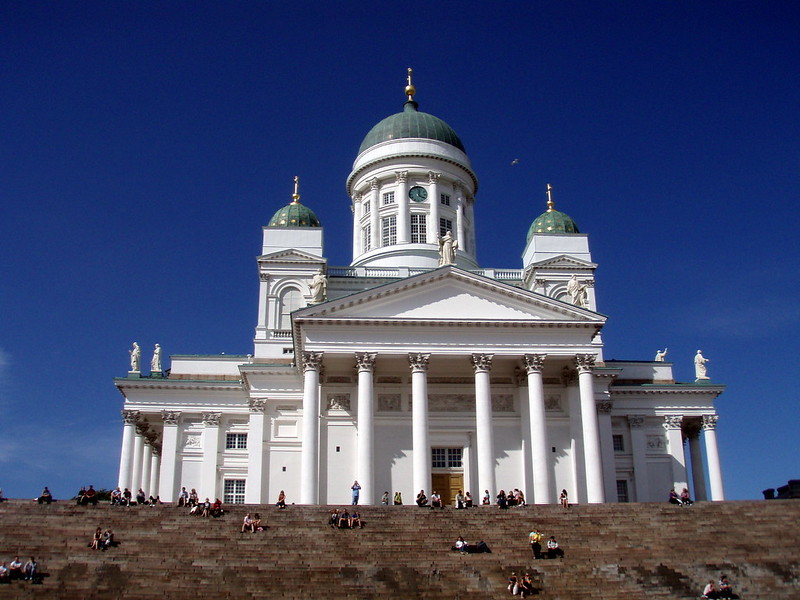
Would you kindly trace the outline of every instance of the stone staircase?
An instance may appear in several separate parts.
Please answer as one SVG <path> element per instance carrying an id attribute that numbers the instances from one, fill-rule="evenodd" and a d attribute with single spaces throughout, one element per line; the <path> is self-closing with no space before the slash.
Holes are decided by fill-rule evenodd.
<path id="1" fill-rule="evenodd" d="M 14 500 L 0 504 L 0 560 L 35 555 L 46 575 L 40 586 L 17 581 L 0 587 L 1 599 L 38 598 L 71 600 L 101 598 L 194 600 L 254 598 L 399 599 L 485 599 L 511 597 L 505 586 L 510 571 L 531 572 L 539 583 L 541 600 L 683 599 L 698 598 L 705 582 L 727 573 L 741 599 L 800 599 L 800 502 L 790 500 L 702 503 L 686 508 L 665 504 L 615 504 L 571 507 L 535 506 L 501 511 L 496 507 L 436 511 L 414 507 L 361 507 L 367 525 L 361 530 L 334 530 L 326 525 L 329 507 L 232 506 L 221 519 L 201 519 L 171 505 L 152 507 L 79 507 L 65 501 L 43 506 L 28 501 Z M 526 535 L 534 525 L 546 535 L 555 535 L 567 556 L 563 559 L 533 561 Z M 87 547 L 95 527 L 111 527 L 121 545 L 106 552 L 94 551 Z M 484 539 L 493 553 L 463 555 L 449 550 L 459 534 L 473 544 Z M 269 528 L 258 534 L 240 534 L 241 520 L 246 511 L 259 512 Z"/>

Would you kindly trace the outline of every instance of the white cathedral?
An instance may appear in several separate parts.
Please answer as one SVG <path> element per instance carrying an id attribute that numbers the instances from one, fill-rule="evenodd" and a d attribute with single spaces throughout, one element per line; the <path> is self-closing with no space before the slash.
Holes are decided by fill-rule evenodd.
<path id="1" fill-rule="evenodd" d="M 725 389 L 699 374 L 696 382 L 678 383 L 662 353 L 652 361 L 605 361 L 601 332 L 607 317 L 597 311 L 594 271 L 587 237 L 568 215 L 554 209 L 548 186 L 548 210 L 531 221 L 520 268 L 480 268 L 476 252 L 475 204 L 478 181 L 460 138 L 443 120 L 418 110 L 410 75 L 403 110 L 377 123 L 363 140 L 346 183 L 353 217 L 353 258 L 350 266 L 328 266 L 323 247 L 323 228 L 312 210 L 300 202 L 297 184 L 291 202 L 278 210 L 263 231 L 262 253 L 258 258 L 259 296 L 253 355 L 172 355 L 169 370 L 162 370 L 158 347 L 148 375 L 140 370 L 138 346 L 132 352 L 130 373 L 114 380 L 124 399 L 119 486 L 174 502 L 181 488 L 196 488 L 201 499 L 220 497 L 226 503 L 269 503 L 284 489 L 289 502 L 304 504 L 348 504 L 354 479 L 361 485 L 360 504 L 378 504 L 384 492 L 399 492 L 410 505 L 419 490 L 436 491 L 450 504 L 459 490 L 470 491 L 477 502 L 487 490 L 493 499 L 500 489 L 522 489 L 529 503 L 556 503 L 562 488 L 578 503 L 665 501 L 669 490 L 689 487 L 697 500 L 724 500 L 716 433 L 715 398 Z"/>

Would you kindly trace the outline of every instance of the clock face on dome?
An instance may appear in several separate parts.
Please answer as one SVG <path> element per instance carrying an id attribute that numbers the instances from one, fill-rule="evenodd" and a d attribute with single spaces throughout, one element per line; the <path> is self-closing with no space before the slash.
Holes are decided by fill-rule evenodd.
<path id="1" fill-rule="evenodd" d="M 427 198 L 428 194 L 425 188 L 418 186 L 414 186 L 409 190 L 408 194 L 410 199 L 415 202 L 424 202 Z"/>

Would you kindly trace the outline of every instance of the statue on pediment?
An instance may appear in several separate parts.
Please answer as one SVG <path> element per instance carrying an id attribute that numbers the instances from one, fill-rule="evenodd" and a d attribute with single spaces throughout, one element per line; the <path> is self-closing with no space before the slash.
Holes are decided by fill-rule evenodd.
<path id="1" fill-rule="evenodd" d="M 323 273 L 324 272 L 320 269 L 313 277 L 310 284 L 311 296 L 311 301 L 314 303 L 319 303 L 325 301 L 327 296 L 327 279 Z"/>
<path id="2" fill-rule="evenodd" d="M 447 231 L 445 236 L 439 238 L 438 240 L 440 260 L 439 261 L 439 266 L 455 264 L 456 251 L 458 248 L 458 241 L 453 238 L 451 231 Z"/>
<path id="3" fill-rule="evenodd" d="M 573 305 L 584 308 L 587 307 L 587 285 L 578 281 L 577 276 L 573 274 L 567 285 L 567 291 L 570 296 Z"/>
<path id="4" fill-rule="evenodd" d="M 654 361 L 658 362 L 663 362 L 665 361 L 665 357 L 669 349 L 665 347 L 664 351 L 658 350 L 657 350 Z"/>
<path id="5" fill-rule="evenodd" d="M 162 370 L 161 361 L 161 354 L 162 350 L 159 344 L 155 344 L 152 360 L 151 358 L 151 372 L 159 372 Z"/>

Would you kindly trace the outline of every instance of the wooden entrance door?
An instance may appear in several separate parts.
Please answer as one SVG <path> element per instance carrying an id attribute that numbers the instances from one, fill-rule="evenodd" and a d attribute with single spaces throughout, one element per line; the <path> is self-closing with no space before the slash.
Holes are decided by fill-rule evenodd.
<path id="1" fill-rule="evenodd" d="M 463 491 L 463 473 L 434 473 L 432 476 L 432 491 L 437 491 L 441 497 L 444 505 L 454 505 L 455 498 L 459 491 Z"/>

